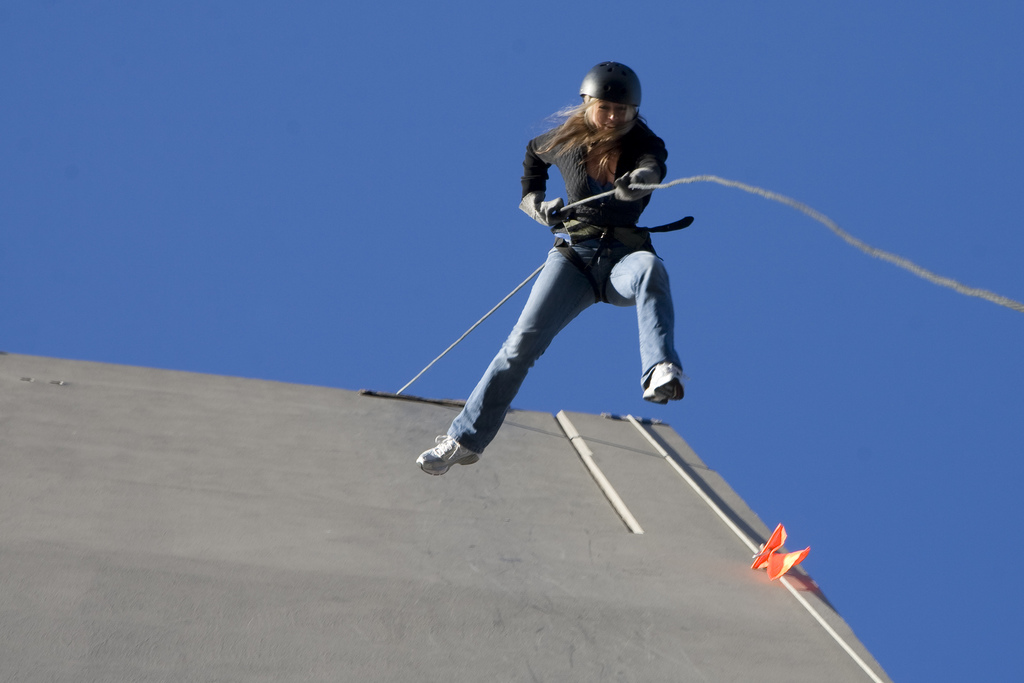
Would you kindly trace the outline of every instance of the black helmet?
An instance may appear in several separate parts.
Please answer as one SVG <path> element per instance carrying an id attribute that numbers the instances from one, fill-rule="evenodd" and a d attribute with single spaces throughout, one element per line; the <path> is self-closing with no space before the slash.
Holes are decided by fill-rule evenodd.
<path id="1" fill-rule="evenodd" d="M 598 64 L 587 73 L 580 88 L 580 96 L 588 95 L 600 99 L 617 103 L 639 106 L 641 101 L 641 87 L 638 77 L 632 69 L 620 63 L 608 61 Z"/>

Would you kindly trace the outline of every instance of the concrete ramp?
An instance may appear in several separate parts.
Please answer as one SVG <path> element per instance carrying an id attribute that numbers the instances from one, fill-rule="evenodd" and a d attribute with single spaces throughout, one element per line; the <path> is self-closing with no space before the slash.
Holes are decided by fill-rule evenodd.
<path id="1" fill-rule="evenodd" d="M 889 679 L 802 570 L 789 574 L 795 593 L 749 568 L 750 552 L 729 526 L 630 422 L 591 415 L 566 414 L 643 533 L 633 533 L 596 483 L 554 415 L 514 411 L 481 462 L 433 478 L 421 472 L 413 460 L 445 430 L 457 406 L 368 396 L 352 391 L 7 354 L 0 364 L 0 681 L 445 681 L 720 681 L 840 683 Z M 670 427 L 647 426 L 656 441 L 743 533 L 762 543 L 770 531 Z"/>

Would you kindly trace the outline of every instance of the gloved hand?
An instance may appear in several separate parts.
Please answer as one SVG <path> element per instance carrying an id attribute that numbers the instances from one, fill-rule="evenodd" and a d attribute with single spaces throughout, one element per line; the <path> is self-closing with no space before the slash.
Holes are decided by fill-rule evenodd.
<path id="1" fill-rule="evenodd" d="M 548 201 L 544 201 L 544 194 L 540 192 L 532 192 L 523 197 L 519 208 L 536 221 L 548 227 L 555 227 L 569 218 L 568 212 L 563 211 L 564 202 L 562 198 Z"/>
<path id="2" fill-rule="evenodd" d="M 637 201 L 649 195 L 654 190 L 632 190 L 628 188 L 632 184 L 639 184 L 648 185 L 657 184 L 660 180 L 660 174 L 657 169 L 649 167 L 640 167 L 614 181 L 615 193 L 615 198 L 621 201 Z"/>

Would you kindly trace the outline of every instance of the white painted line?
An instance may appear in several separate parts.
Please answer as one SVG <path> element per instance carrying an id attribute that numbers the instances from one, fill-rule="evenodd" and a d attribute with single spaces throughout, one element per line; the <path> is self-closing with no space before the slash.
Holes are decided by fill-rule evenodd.
<path id="1" fill-rule="evenodd" d="M 593 459 L 593 454 L 564 411 L 560 411 L 555 417 L 597 484 L 630 531 L 636 534 L 644 534 L 643 530 L 637 521 Z"/>
<path id="2" fill-rule="evenodd" d="M 676 461 L 661 446 L 653 437 L 631 414 L 626 417 L 633 425 L 648 441 L 667 462 L 712 509 L 733 532 L 746 544 L 752 553 L 757 553 L 759 549 L 736 525 L 706 493 L 686 471 L 682 469 Z"/>
<path id="3" fill-rule="evenodd" d="M 696 482 L 654 438 L 646 428 L 630 414 L 627 418 L 665 460 L 717 514 L 743 543 L 749 548 L 751 552 L 756 554 L 760 549 L 725 513 L 703 490 Z M 876 683 L 885 683 L 850 646 L 824 619 L 816 610 L 785 577 L 780 577 L 780 581 L 798 601 L 869 677 Z"/>
<path id="4" fill-rule="evenodd" d="M 786 578 L 782 576 L 779 580 L 789 591 L 805 608 L 827 632 L 847 653 L 870 678 L 876 683 L 884 683 L 867 664 L 851 647 L 823 618 L 814 608 Z"/>

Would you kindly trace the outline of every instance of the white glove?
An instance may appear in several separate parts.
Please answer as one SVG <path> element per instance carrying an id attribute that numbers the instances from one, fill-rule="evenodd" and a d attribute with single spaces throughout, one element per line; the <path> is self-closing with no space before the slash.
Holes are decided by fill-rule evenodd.
<path id="1" fill-rule="evenodd" d="M 646 167 L 640 167 L 614 181 L 615 193 L 615 198 L 621 201 L 637 201 L 651 194 L 653 190 L 648 189 L 642 190 L 633 190 L 628 187 L 633 184 L 646 185 L 658 184 L 660 178 L 660 174 L 657 169 Z"/>
<path id="2" fill-rule="evenodd" d="M 536 221 L 548 227 L 554 227 L 568 219 L 567 213 L 563 211 L 564 202 L 562 198 L 548 201 L 544 201 L 544 194 L 540 192 L 532 192 L 523 197 L 519 208 Z"/>

